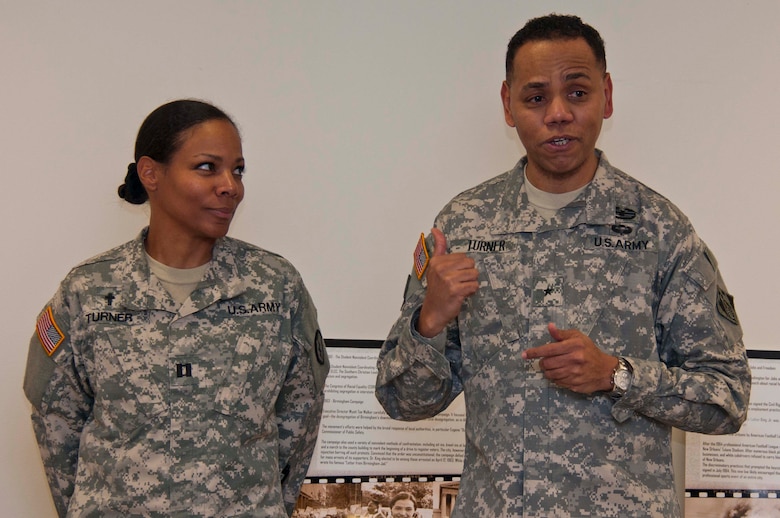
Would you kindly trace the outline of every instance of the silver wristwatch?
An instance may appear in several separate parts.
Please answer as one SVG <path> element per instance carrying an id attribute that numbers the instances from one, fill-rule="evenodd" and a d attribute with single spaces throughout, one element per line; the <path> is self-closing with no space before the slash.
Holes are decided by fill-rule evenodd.
<path id="1" fill-rule="evenodd" d="M 633 377 L 633 368 L 629 362 L 623 357 L 618 357 L 618 364 L 613 371 L 612 376 L 612 385 L 613 387 L 610 396 L 614 398 L 620 398 L 628 391 L 631 385 Z"/>

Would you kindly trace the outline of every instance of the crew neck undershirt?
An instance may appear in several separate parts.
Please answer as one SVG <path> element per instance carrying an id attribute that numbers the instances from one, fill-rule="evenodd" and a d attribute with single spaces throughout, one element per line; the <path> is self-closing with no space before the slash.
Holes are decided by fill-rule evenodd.
<path id="1" fill-rule="evenodd" d="M 161 263 L 153 258 L 147 253 L 145 253 L 151 272 L 158 278 L 177 303 L 182 304 L 186 301 L 202 279 L 211 262 L 209 262 L 197 267 L 184 269 L 174 268 Z"/>
<path id="2" fill-rule="evenodd" d="M 557 212 L 560 209 L 564 207 L 576 199 L 579 194 L 583 192 L 591 182 L 573 191 L 558 194 L 556 193 L 550 193 L 537 188 L 530 182 L 525 171 L 524 172 L 525 185 L 529 203 L 547 220 L 551 219 Z"/>

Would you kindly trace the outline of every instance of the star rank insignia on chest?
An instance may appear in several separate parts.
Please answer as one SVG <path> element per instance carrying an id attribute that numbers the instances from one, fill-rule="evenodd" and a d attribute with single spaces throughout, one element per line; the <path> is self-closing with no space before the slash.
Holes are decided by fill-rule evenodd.
<path id="1" fill-rule="evenodd" d="M 542 276 L 534 280 L 532 296 L 534 307 L 554 307 L 563 305 L 564 279 L 560 276 Z"/>

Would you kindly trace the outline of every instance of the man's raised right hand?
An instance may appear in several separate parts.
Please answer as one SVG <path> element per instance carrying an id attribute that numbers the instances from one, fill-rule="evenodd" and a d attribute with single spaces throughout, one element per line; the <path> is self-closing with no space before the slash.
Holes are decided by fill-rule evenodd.
<path id="1" fill-rule="evenodd" d="M 437 335 L 453 320 L 457 317 L 466 298 L 475 293 L 478 287 L 478 274 L 474 260 L 463 253 L 446 254 L 447 242 L 445 236 L 439 229 L 433 228 L 431 232 L 434 239 L 434 249 L 426 272 L 427 280 L 427 291 L 417 323 L 417 331 L 424 337 L 431 338 Z"/>

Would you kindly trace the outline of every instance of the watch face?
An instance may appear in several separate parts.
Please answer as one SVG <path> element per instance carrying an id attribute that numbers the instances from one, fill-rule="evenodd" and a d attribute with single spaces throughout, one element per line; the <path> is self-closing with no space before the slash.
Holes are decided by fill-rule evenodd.
<path id="1" fill-rule="evenodd" d="M 619 371 L 615 373 L 614 381 L 616 387 L 624 391 L 628 389 L 630 381 L 630 375 L 628 371 L 623 370 L 619 370 Z"/>

